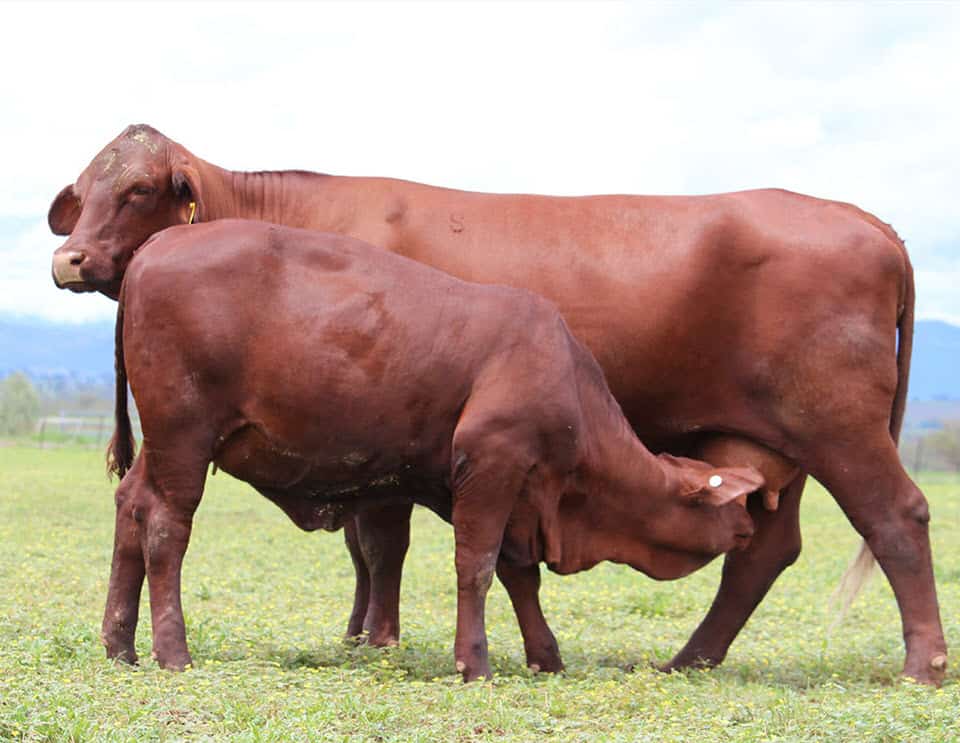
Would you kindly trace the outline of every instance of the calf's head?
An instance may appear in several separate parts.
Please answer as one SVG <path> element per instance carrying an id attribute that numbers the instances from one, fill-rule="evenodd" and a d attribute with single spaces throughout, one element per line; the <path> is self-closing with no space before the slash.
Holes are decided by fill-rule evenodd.
<path id="1" fill-rule="evenodd" d="M 625 562 L 657 579 L 675 579 L 691 573 L 722 553 L 745 548 L 753 537 L 754 523 L 746 508 L 747 496 L 764 486 L 763 476 L 753 466 L 716 468 L 702 462 L 660 455 L 660 461 L 666 475 L 667 488 L 664 492 L 638 494 L 628 514 L 620 515 L 619 561 Z"/>
<path id="2" fill-rule="evenodd" d="M 202 209 L 201 185 L 195 159 L 183 148 L 147 125 L 129 126 L 100 152 L 74 183 L 63 188 L 54 200 L 48 214 L 48 223 L 53 233 L 70 237 L 53 255 L 52 274 L 57 287 L 76 291 L 99 291 L 113 298 L 117 297 L 124 272 L 136 249 L 153 234 L 167 227 L 192 221 Z"/>

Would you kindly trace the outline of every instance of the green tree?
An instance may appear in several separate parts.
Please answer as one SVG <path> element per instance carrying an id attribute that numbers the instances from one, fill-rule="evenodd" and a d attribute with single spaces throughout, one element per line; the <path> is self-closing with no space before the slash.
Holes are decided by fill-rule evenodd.
<path id="1" fill-rule="evenodd" d="M 13 373 L 0 382 L 0 433 L 9 434 L 23 434 L 31 432 L 35 427 L 40 411 L 40 399 L 36 390 L 26 376 L 21 373 Z"/>

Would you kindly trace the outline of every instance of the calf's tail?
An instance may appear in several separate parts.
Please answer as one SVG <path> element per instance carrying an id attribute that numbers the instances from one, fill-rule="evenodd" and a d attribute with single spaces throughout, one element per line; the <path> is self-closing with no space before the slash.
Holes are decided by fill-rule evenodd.
<path id="1" fill-rule="evenodd" d="M 898 318 L 897 373 L 897 385 L 892 406 L 889 430 L 894 443 L 898 443 L 905 414 L 912 353 L 914 325 L 915 284 L 912 265 L 903 242 L 888 225 L 880 223 L 885 234 L 899 246 L 902 252 L 905 266 L 904 284 L 902 300 L 903 306 Z M 833 627 L 839 623 L 854 600 L 874 571 L 876 561 L 867 543 L 863 539 L 858 552 L 844 573 L 833 597 L 840 610 Z"/>
<path id="2" fill-rule="evenodd" d="M 128 389 L 123 347 L 123 332 L 126 282 L 124 284 L 119 295 L 115 334 L 115 374 L 116 378 L 115 401 L 115 429 L 107 449 L 106 458 L 108 474 L 122 478 L 132 465 L 135 453 L 135 444 L 128 409 Z"/>

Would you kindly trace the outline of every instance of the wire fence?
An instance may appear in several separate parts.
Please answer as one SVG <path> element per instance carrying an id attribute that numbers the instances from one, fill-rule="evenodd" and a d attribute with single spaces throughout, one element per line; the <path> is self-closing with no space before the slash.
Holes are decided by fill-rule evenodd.
<path id="1" fill-rule="evenodd" d="M 112 435 L 114 422 L 111 415 L 71 415 L 47 416 L 39 419 L 33 438 L 39 448 L 54 448 L 67 445 L 74 446 L 86 446 L 90 448 L 100 448 L 106 445 Z M 141 439 L 140 423 L 138 419 L 132 419 L 131 423 L 136 438 Z"/>
<path id="2" fill-rule="evenodd" d="M 33 434 L 28 439 L 41 448 L 56 448 L 64 446 L 78 446 L 90 448 L 104 448 L 112 435 L 114 423 L 112 415 L 104 414 L 63 414 L 39 418 Z M 912 474 L 930 471 L 960 471 L 960 461 L 948 457 L 927 445 L 924 436 L 905 436 L 900 445 L 900 456 L 905 468 Z M 134 434 L 138 441 L 142 439 L 140 420 L 131 415 L 131 423 Z"/>

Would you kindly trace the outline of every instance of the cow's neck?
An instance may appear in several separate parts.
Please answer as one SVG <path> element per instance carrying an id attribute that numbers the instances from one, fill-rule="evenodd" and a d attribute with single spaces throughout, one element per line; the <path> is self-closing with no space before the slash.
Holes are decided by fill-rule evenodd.
<path id="1" fill-rule="evenodd" d="M 198 167 L 203 185 L 203 221 L 227 218 L 254 219 L 297 227 L 314 227 L 315 212 L 311 204 L 311 189 L 308 181 L 323 179 L 323 175 L 296 171 L 279 171 L 249 172 L 228 170 L 199 160 Z"/>

